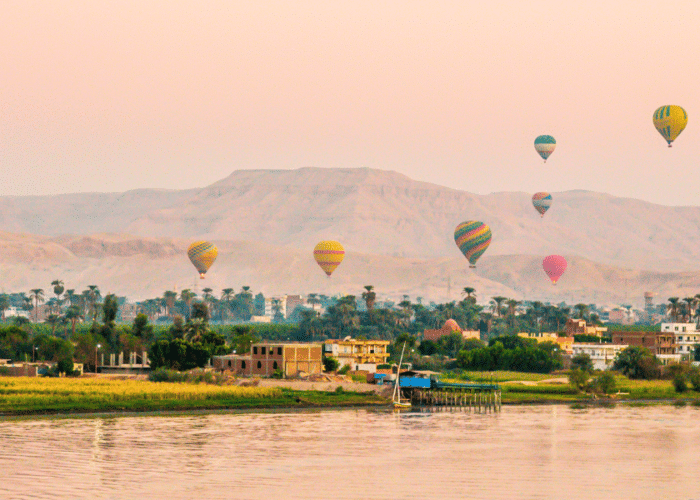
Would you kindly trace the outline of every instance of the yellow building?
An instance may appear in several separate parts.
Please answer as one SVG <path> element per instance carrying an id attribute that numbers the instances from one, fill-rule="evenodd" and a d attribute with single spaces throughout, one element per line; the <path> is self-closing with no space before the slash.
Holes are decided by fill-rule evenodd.
<path id="1" fill-rule="evenodd" d="M 376 365 L 385 364 L 389 356 L 387 349 L 390 341 L 380 340 L 360 340 L 347 338 L 342 340 L 336 339 L 330 339 L 325 341 L 323 347 L 323 354 L 337 359 L 341 367 L 346 365 L 350 366 L 352 370 L 366 370 L 372 372 L 376 371 Z"/>
<path id="2" fill-rule="evenodd" d="M 521 332 L 517 334 L 520 337 L 534 339 L 538 342 L 544 342 L 548 341 L 555 342 L 558 337 L 557 333 L 551 332 Z"/>

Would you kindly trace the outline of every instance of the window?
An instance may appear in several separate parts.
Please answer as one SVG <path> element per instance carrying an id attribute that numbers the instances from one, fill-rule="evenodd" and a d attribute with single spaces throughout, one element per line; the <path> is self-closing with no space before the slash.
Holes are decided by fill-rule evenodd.
<path id="1" fill-rule="evenodd" d="M 258 361 L 257 363 L 257 367 L 259 370 L 262 366 L 261 361 Z"/>
<path id="2" fill-rule="evenodd" d="M 277 353 L 278 355 L 282 355 L 282 347 L 278 347 L 277 349 Z"/>
<path id="3" fill-rule="evenodd" d="M 258 354 L 258 349 L 256 345 L 254 348 L 253 346 L 253 354 Z"/>
<path id="4" fill-rule="evenodd" d="M 686 328 L 684 325 L 682 328 L 683 333 L 684 332 L 686 332 Z"/>
<path id="5" fill-rule="evenodd" d="M 276 370 L 278 369 L 278 364 L 276 360 L 273 364 L 273 369 Z"/>
<path id="6" fill-rule="evenodd" d="M 261 354 L 264 355 L 266 354 L 266 349 L 265 347 L 261 347 Z"/>
<path id="7" fill-rule="evenodd" d="M 232 367 L 232 362 L 230 359 L 228 362 L 228 366 L 231 367 Z"/>
<path id="8" fill-rule="evenodd" d="M 246 367 L 246 363 L 243 359 L 241 362 L 241 369 L 245 369 Z"/>

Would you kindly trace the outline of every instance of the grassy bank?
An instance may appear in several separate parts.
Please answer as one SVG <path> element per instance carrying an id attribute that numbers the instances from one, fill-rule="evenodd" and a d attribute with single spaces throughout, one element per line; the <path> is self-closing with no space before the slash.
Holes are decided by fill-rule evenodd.
<path id="1" fill-rule="evenodd" d="M 297 391 L 285 389 L 178 383 L 99 379 L 59 379 L 15 377 L 1 377 L 0 382 L 0 415 L 18 415 L 64 413 L 79 413 L 121 411 L 159 411 L 213 409 L 278 408 L 372 405 L 387 404 L 386 400 L 374 394 L 350 392 Z"/>

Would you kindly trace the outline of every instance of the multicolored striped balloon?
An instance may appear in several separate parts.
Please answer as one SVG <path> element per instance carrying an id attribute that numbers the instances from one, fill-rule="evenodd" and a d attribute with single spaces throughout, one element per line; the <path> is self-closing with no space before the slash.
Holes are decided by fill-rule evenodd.
<path id="1" fill-rule="evenodd" d="M 317 263 L 329 277 L 343 260 L 345 252 L 343 247 L 338 241 L 321 241 L 315 246 L 313 254 Z"/>
<path id="2" fill-rule="evenodd" d="M 207 241 L 196 241 L 189 246 L 187 254 L 192 263 L 200 274 L 200 278 L 204 280 L 206 272 L 207 272 L 218 256 L 218 250 L 215 245 Z"/>
<path id="3" fill-rule="evenodd" d="M 550 193 L 544 192 L 537 192 L 532 197 L 532 203 L 534 207 L 541 215 L 543 217 L 546 212 L 550 207 L 552 202 L 552 197 Z"/>
<path id="4" fill-rule="evenodd" d="M 490 244 L 492 236 L 489 226 L 481 222 L 469 220 L 462 223 L 457 226 L 454 233 L 454 238 L 456 243 L 460 250 L 470 262 L 470 268 L 476 268 L 476 262 L 486 250 Z"/>
<path id="5" fill-rule="evenodd" d="M 654 126 L 657 130 L 667 141 L 668 147 L 672 147 L 672 143 L 684 129 L 687 124 L 687 113 L 682 107 L 674 105 L 667 105 L 659 108 L 654 112 L 653 119 Z"/>
<path id="6" fill-rule="evenodd" d="M 535 139 L 534 144 L 536 150 L 540 156 L 544 159 L 545 163 L 548 158 L 555 149 L 556 147 L 556 141 L 553 136 L 547 135 L 540 135 Z"/>
<path id="7" fill-rule="evenodd" d="M 567 268 L 567 263 L 566 259 L 562 256 L 558 255 L 550 255 L 545 257 L 543 261 L 543 268 L 546 273 L 554 285 L 555 285 Z"/>

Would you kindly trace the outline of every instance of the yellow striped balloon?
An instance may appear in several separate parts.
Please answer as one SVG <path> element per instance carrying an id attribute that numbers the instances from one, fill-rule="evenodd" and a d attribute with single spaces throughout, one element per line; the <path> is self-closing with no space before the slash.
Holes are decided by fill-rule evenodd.
<path id="1" fill-rule="evenodd" d="M 314 258 L 318 264 L 329 277 L 343 260 L 345 252 L 343 247 L 338 241 L 322 241 L 317 244 L 314 249 Z"/>
<path id="2" fill-rule="evenodd" d="M 667 141 L 668 147 L 672 147 L 671 144 L 685 128 L 687 124 L 687 113 L 682 107 L 674 105 L 667 105 L 659 108 L 654 112 L 653 119 L 654 126 L 657 130 Z"/>
<path id="3" fill-rule="evenodd" d="M 215 245 L 207 241 L 196 241 L 189 246 L 187 253 L 190 260 L 200 274 L 200 278 L 204 279 L 206 273 L 217 258 L 218 250 Z"/>

